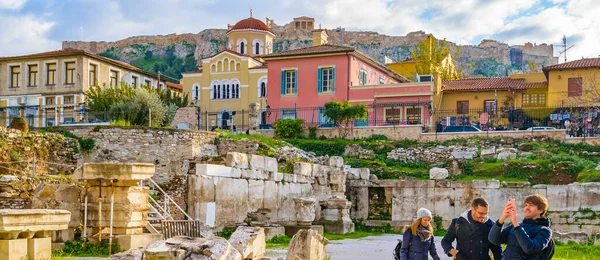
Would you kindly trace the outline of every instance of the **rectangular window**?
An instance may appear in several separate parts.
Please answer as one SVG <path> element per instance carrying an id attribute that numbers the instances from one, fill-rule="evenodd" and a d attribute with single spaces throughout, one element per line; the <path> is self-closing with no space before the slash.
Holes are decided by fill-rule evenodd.
<path id="1" fill-rule="evenodd" d="M 47 71 L 46 85 L 56 85 L 56 63 L 48 63 L 47 65 L 46 63 Z"/>
<path id="2" fill-rule="evenodd" d="M 119 74 L 118 71 L 112 70 L 110 72 L 110 87 L 117 87 L 118 79 Z"/>
<path id="3" fill-rule="evenodd" d="M 132 86 L 133 88 L 137 88 L 138 84 L 138 77 L 134 76 L 132 76 Z"/>
<path id="4" fill-rule="evenodd" d="M 496 102 L 493 100 L 485 100 L 484 103 L 484 111 L 489 114 L 492 114 L 496 112 Z"/>
<path id="5" fill-rule="evenodd" d="M 582 78 L 580 77 L 578 78 L 569 78 L 568 81 L 568 97 L 578 97 L 582 95 Z"/>
<path id="6" fill-rule="evenodd" d="M 399 108 L 387 108 L 389 109 L 385 109 L 385 124 L 392 124 L 396 125 L 400 123 L 401 113 L 401 109 Z"/>
<path id="7" fill-rule="evenodd" d="M 546 94 L 544 93 L 531 93 L 527 94 L 522 94 L 522 97 L 523 107 L 542 107 L 546 105 Z"/>
<path id="8" fill-rule="evenodd" d="M 97 65 L 91 64 L 90 63 L 89 74 L 89 85 L 92 86 L 96 86 L 97 84 Z"/>
<path id="9" fill-rule="evenodd" d="M 38 65 L 29 65 L 28 68 L 29 73 L 28 86 L 33 87 L 37 86 L 37 81 Z"/>
<path id="10" fill-rule="evenodd" d="M 74 96 L 64 96 L 64 104 L 74 104 Z"/>
<path id="11" fill-rule="evenodd" d="M 421 122 L 421 108 L 417 107 L 413 107 L 415 108 L 408 108 L 406 109 L 407 117 L 408 124 L 413 125 L 422 123 Z"/>
<path id="12" fill-rule="evenodd" d="M 297 70 L 290 70 L 286 71 L 283 71 L 282 88 L 282 94 L 286 95 L 291 94 L 297 94 Z"/>
<path id="13" fill-rule="evenodd" d="M 10 87 L 13 88 L 17 88 L 19 87 L 20 77 L 20 66 L 11 66 L 10 69 L 11 78 L 10 81 Z"/>
<path id="14" fill-rule="evenodd" d="M 359 85 L 367 85 L 368 81 L 368 74 L 366 70 L 362 69 L 361 69 L 359 73 Z"/>
<path id="15" fill-rule="evenodd" d="M 46 105 L 55 105 L 55 97 L 48 97 L 44 100 L 46 101 Z"/>
<path id="16" fill-rule="evenodd" d="M 151 87 L 152 83 L 151 80 L 145 80 L 145 84 L 147 87 Z"/>
<path id="17" fill-rule="evenodd" d="M 296 109 L 282 109 L 281 112 L 281 118 L 284 119 L 295 119 L 296 117 Z"/>
<path id="18" fill-rule="evenodd" d="M 75 68 L 75 62 L 65 62 L 65 84 L 67 85 L 71 85 L 75 84 L 74 80 Z"/>
<path id="19" fill-rule="evenodd" d="M 323 68 L 321 69 L 320 82 L 321 85 L 320 92 L 334 92 L 335 77 L 334 73 L 335 69 L 333 68 Z"/>
<path id="20" fill-rule="evenodd" d="M 468 114 L 469 110 L 469 101 L 457 101 L 457 114 Z"/>

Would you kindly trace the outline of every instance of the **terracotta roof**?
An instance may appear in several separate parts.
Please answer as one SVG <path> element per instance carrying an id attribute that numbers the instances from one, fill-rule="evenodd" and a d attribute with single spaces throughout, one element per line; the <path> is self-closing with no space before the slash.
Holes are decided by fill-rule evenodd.
<path id="1" fill-rule="evenodd" d="M 241 30 L 248 29 L 259 30 L 263 31 L 272 32 L 268 26 L 263 22 L 260 20 L 250 17 L 245 19 L 241 20 L 234 25 L 228 32 L 230 32 L 234 30 Z"/>
<path id="2" fill-rule="evenodd" d="M 264 64 L 263 65 L 250 68 L 249 68 L 250 70 L 255 69 L 267 69 L 268 67 L 266 63 Z"/>
<path id="3" fill-rule="evenodd" d="M 537 88 L 543 88 L 547 87 L 547 82 L 533 82 L 529 83 L 525 82 L 525 79 L 511 79 L 508 77 L 500 77 L 496 78 L 472 78 L 457 80 L 449 80 L 443 81 L 442 86 L 443 91 L 468 91 L 505 90 L 523 90 Z"/>
<path id="4" fill-rule="evenodd" d="M 542 68 L 544 72 L 552 70 L 572 69 L 593 68 L 600 68 L 600 58 L 586 58 L 578 60 L 577 60 L 560 64 L 553 65 L 545 67 Z"/>
<path id="5" fill-rule="evenodd" d="M 174 83 L 167 81 L 166 84 L 169 87 L 174 88 L 180 90 L 182 90 L 182 88 L 183 90 L 182 85 Z"/>
<path id="6" fill-rule="evenodd" d="M 60 50 L 31 54 L 18 56 L 4 57 L 0 57 L 0 61 L 7 60 L 24 59 L 28 59 L 50 57 L 62 56 L 81 55 L 85 55 L 92 58 L 110 63 L 117 66 L 144 74 L 152 77 L 157 78 L 157 75 L 151 72 L 145 71 L 128 63 L 108 58 L 87 52 L 83 50 L 75 49 L 71 48 L 68 48 Z"/>
<path id="7" fill-rule="evenodd" d="M 201 68 L 193 71 L 182 72 L 181 74 L 187 74 L 202 73 L 203 71 Z"/>
<path id="8" fill-rule="evenodd" d="M 44 52 L 32 54 L 23 55 L 19 56 L 15 56 L 7 57 L 9 56 L 1 57 L 0 56 L 0 60 L 7 59 L 15 59 L 30 58 L 43 57 L 52 56 L 73 55 L 83 54 L 87 53 L 85 51 L 71 48 L 66 48 L 66 49 Z"/>
<path id="9" fill-rule="evenodd" d="M 332 45 L 330 44 L 323 44 L 325 45 L 314 46 L 303 48 L 283 51 L 270 54 L 262 56 L 262 58 L 267 58 L 291 56 L 311 55 L 315 54 L 319 54 L 345 52 L 352 52 L 356 50 L 352 47 Z"/>

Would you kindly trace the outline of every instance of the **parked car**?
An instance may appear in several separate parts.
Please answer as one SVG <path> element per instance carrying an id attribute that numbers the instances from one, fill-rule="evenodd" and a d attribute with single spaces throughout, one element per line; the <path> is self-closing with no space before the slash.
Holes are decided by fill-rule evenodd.
<path id="1" fill-rule="evenodd" d="M 471 126 L 464 125 L 460 125 L 458 126 L 446 126 L 443 130 L 442 132 L 481 132 L 481 130 L 475 127 Z"/>
<path id="2" fill-rule="evenodd" d="M 272 125 L 270 124 L 260 124 L 259 127 L 260 130 L 270 130 L 274 129 Z"/>
<path id="3" fill-rule="evenodd" d="M 527 131 L 533 131 L 550 130 L 557 130 L 556 128 L 552 127 L 530 127 L 525 130 Z"/>

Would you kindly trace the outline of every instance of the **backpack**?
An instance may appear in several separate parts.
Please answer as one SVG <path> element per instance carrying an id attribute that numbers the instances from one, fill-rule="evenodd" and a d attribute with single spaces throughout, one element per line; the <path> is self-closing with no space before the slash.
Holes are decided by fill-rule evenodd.
<path id="1" fill-rule="evenodd" d="M 402 240 L 400 239 L 398 239 L 398 242 L 396 246 L 393 251 L 394 260 L 400 260 L 400 253 L 402 245 Z M 405 226 L 402 231 L 403 233 L 411 226 Z M 410 234 L 412 238 L 412 233 L 410 233 Z M 409 246 L 410 248 L 410 243 Z"/>
<path id="2" fill-rule="evenodd" d="M 548 244 L 542 251 L 539 255 L 538 259 L 541 260 L 548 260 L 552 259 L 553 255 L 554 255 L 555 243 L 551 236 Z M 534 237 L 543 229 L 541 229 L 532 237 Z M 530 238 L 532 238 L 531 235 Z"/>

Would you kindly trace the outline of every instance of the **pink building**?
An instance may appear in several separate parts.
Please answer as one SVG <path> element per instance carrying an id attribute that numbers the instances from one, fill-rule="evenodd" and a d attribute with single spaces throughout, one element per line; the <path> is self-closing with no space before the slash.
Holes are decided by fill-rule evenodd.
<path id="1" fill-rule="evenodd" d="M 429 112 L 433 95 L 433 82 L 412 82 L 383 65 L 351 47 L 326 44 L 304 48 L 270 54 L 262 57 L 268 64 L 268 83 L 267 104 L 270 109 L 262 114 L 262 124 L 269 124 L 278 118 L 303 118 L 308 125 L 327 126 L 328 120 L 323 115 L 323 105 L 331 100 L 344 101 L 349 101 L 354 104 L 366 104 L 369 110 L 368 122 L 361 121 L 354 124 L 358 126 L 417 124 L 430 125 L 430 116 Z"/>

